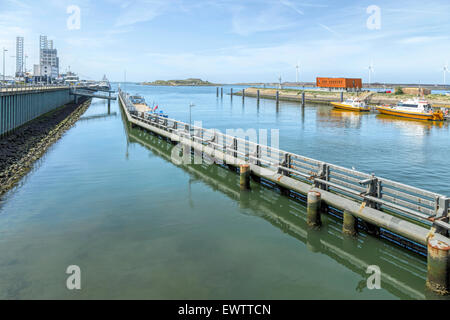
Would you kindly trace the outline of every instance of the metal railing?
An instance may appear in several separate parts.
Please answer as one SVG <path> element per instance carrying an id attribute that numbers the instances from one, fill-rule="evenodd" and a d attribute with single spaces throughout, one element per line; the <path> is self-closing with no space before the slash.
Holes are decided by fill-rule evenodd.
<path id="1" fill-rule="evenodd" d="M 183 122 L 153 114 L 138 112 L 129 100 L 128 95 L 118 90 L 132 118 L 148 124 L 172 134 L 180 136 L 222 152 L 246 163 L 254 164 L 272 171 L 312 185 L 318 188 L 335 193 L 343 197 L 352 199 L 359 202 L 364 206 L 368 206 L 411 220 L 417 221 L 429 226 L 435 221 L 448 216 L 450 205 L 450 199 L 446 196 L 373 175 L 350 169 L 256 143 L 245 138 L 241 138 L 224 134 L 215 129 L 205 129 L 201 127 L 193 126 Z M 441 222 L 441 227 L 448 228 L 448 224 Z"/>
<path id="2" fill-rule="evenodd" d="M 75 84 L 77 85 L 69 84 L 13 84 L 9 85 L 9 84 L 0 83 L 0 94 L 21 93 L 21 92 L 34 91 L 49 90 L 66 89 L 87 88 L 92 87 L 94 88 L 100 84 L 100 83 L 87 85 L 83 84 Z"/>

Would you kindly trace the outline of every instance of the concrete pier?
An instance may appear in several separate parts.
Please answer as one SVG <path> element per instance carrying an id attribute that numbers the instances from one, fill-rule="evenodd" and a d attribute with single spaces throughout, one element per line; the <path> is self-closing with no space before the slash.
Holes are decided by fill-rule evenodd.
<path id="1" fill-rule="evenodd" d="M 343 216 L 343 233 L 350 236 L 356 236 L 357 234 L 357 225 L 358 223 L 357 218 L 350 213 L 346 211 L 344 211 Z"/>
<path id="2" fill-rule="evenodd" d="M 428 264 L 427 269 L 427 280 L 426 284 L 429 289 L 438 294 L 443 295 L 448 295 L 450 292 L 450 245 L 442 241 L 440 241 L 432 237 L 428 241 L 428 255 L 427 260 Z"/>
<path id="3" fill-rule="evenodd" d="M 320 227 L 321 225 L 321 211 L 320 213 L 321 205 L 321 193 L 320 193 L 316 191 L 309 191 L 307 195 L 307 224 L 312 227 Z"/>
<path id="4" fill-rule="evenodd" d="M 248 164 L 241 164 L 240 167 L 240 186 L 241 190 L 249 190 L 250 188 L 250 165 Z"/>
<path id="5" fill-rule="evenodd" d="M 125 95 L 119 94 L 121 105 L 128 121 L 176 143 L 188 145 L 193 149 L 228 165 L 233 168 L 241 168 L 240 186 L 247 190 L 249 175 L 255 176 L 263 183 L 290 190 L 291 194 L 307 196 L 307 210 L 306 221 L 309 226 L 318 227 L 322 224 L 321 209 L 327 207 L 344 213 L 343 231 L 354 235 L 357 231 L 357 223 L 368 226 L 367 233 L 372 234 L 370 226 L 374 227 L 378 234 L 382 233 L 383 238 L 391 240 L 395 244 L 405 244 L 416 252 L 426 253 L 425 249 L 428 245 L 429 265 L 428 287 L 437 292 L 448 294 L 448 277 L 449 273 L 448 248 L 449 238 L 439 233 L 434 234 L 433 240 L 441 241 L 437 244 L 429 241 L 431 221 L 429 217 L 442 216 L 448 213 L 450 197 L 422 189 L 347 168 L 338 166 L 255 143 L 232 136 L 214 132 L 214 137 L 220 137 L 213 140 L 208 134 L 209 129 L 195 128 L 195 139 L 186 132 L 172 129 L 177 124 L 181 128 L 185 123 L 172 119 L 162 119 L 156 115 L 146 115 L 143 119 L 127 108 L 128 102 Z M 247 143 L 249 152 L 238 149 L 238 141 Z M 441 220 L 434 222 L 449 231 L 450 226 Z M 261 153 L 261 149 L 270 151 L 270 155 Z M 291 160 L 289 166 L 282 160 L 287 158 Z"/>

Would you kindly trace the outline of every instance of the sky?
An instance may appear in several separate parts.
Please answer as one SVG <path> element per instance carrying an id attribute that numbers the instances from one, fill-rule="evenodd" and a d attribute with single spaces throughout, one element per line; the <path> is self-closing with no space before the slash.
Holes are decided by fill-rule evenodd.
<path id="1" fill-rule="evenodd" d="M 281 74 L 282 81 L 296 81 L 296 64 L 299 64 L 299 81 L 314 81 L 318 76 L 363 78 L 365 82 L 369 81 L 369 65 L 373 66 L 372 82 L 391 83 L 444 83 L 444 65 L 450 61 L 450 0 L 347 1 L 309 0 L 91 0 L 0 0 L 0 46 L 9 50 L 6 54 L 6 74 L 15 72 L 15 36 L 24 36 L 28 70 L 39 61 L 39 35 L 46 35 L 53 40 L 60 59 L 60 73 L 70 69 L 86 79 L 99 80 L 105 73 L 111 81 L 122 81 L 125 77 L 129 81 L 147 81 L 177 79 L 192 77 L 219 83 L 256 82 L 277 82 Z M 447 78 L 450 83 L 450 73 Z"/>

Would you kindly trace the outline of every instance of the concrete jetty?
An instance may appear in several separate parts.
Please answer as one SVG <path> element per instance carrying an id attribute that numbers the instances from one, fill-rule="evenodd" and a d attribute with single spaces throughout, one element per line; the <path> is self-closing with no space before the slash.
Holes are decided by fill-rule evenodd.
<path id="1" fill-rule="evenodd" d="M 137 112 L 130 102 L 126 93 L 119 91 L 119 101 L 129 123 L 154 133 L 187 150 L 186 156 L 190 159 L 192 151 L 210 158 L 216 163 L 225 164 L 236 172 L 241 171 L 240 187 L 250 193 L 251 188 L 248 182 L 248 174 L 256 178 L 255 181 L 264 181 L 281 189 L 285 195 L 296 194 L 308 197 L 308 221 L 310 226 L 317 229 L 321 227 L 321 215 L 331 209 L 341 212 L 344 216 L 342 233 L 357 236 L 356 220 L 365 225 L 368 233 L 378 237 L 390 239 L 395 243 L 426 252 L 428 256 L 428 270 L 427 287 L 439 294 L 448 294 L 450 290 L 449 278 L 450 268 L 448 261 L 448 250 L 450 242 L 448 235 L 450 228 L 448 217 L 450 206 L 450 200 L 447 196 L 438 194 L 384 178 L 327 163 L 263 145 L 238 137 L 223 134 L 213 129 L 206 129 L 175 120 L 144 113 Z"/>

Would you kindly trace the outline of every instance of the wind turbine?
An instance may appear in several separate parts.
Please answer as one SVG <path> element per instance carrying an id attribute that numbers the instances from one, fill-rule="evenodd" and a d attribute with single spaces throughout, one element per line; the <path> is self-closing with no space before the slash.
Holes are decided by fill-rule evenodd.
<path id="1" fill-rule="evenodd" d="M 374 71 L 373 61 L 372 61 L 368 68 L 369 72 L 369 89 L 371 85 L 371 81 L 372 75 Z"/>
<path id="2" fill-rule="evenodd" d="M 443 69 L 444 77 L 444 87 L 446 84 L 446 75 L 449 70 L 448 62 L 444 65 Z"/>
<path id="3" fill-rule="evenodd" d="M 298 84 L 299 80 L 299 69 L 300 67 L 298 62 L 297 61 L 296 70 L 296 84 Z"/>

